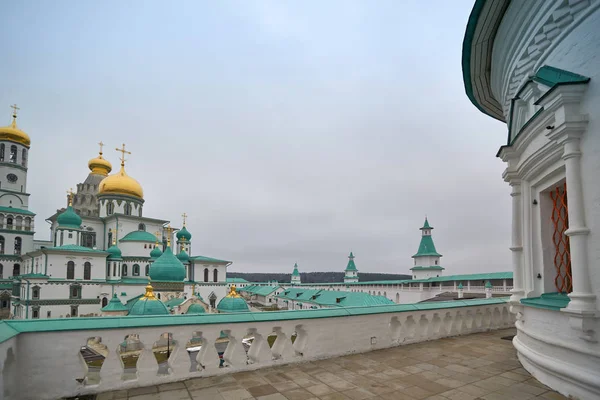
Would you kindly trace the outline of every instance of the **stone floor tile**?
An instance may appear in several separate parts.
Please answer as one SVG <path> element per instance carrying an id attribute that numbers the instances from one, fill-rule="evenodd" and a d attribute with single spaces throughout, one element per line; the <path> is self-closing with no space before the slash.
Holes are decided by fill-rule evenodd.
<path id="1" fill-rule="evenodd" d="M 96 400 L 116 400 L 127 399 L 127 390 L 123 390 L 119 391 L 116 391 L 101 393 L 96 396 Z"/>
<path id="2" fill-rule="evenodd" d="M 403 392 L 416 399 L 423 399 L 427 397 L 429 397 L 435 394 L 437 394 L 432 392 L 418 386 L 413 386 L 403 390 Z"/>
<path id="3" fill-rule="evenodd" d="M 307 379 L 303 378 L 298 378 L 300 379 L 295 379 L 293 382 L 297 384 L 298 386 L 303 387 L 307 387 L 316 385 L 320 383 L 320 381 L 319 381 L 314 378 Z M 282 383 L 287 382 L 289 381 L 285 381 L 283 382 L 279 382 Z"/>
<path id="4" fill-rule="evenodd" d="M 159 389 L 155 386 L 148 386 L 146 387 L 142 387 L 130 389 L 128 391 L 128 397 L 136 396 L 146 394 L 157 393 Z"/>
<path id="5" fill-rule="evenodd" d="M 551 391 L 547 391 L 549 392 L 544 393 L 537 397 L 541 398 L 539 399 L 558 400 L 568 400 L 568 398 L 556 392 Z"/>
<path id="6" fill-rule="evenodd" d="M 220 393 L 224 400 L 238 400 L 251 399 L 254 397 L 245 389 L 234 389 L 236 390 L 223 391 L 225 392 L 221 391 Z"/>
<path id="7" fill-rule="evenodd" d="M 340 391 L 342 391 L 352 389 L 357 387 L 357 386 L 345 380 L 339 380 L 327 384 L 329 386 L 335 390 Z"/>
<path id="8" fill-rule="evenodd" d="M 356 400 L 370 399 L 371 398 L 376 396 L 375 394 L 363 388 L 355 388 L 357 389 L 352 389 L 347 391 L 341 392 L 345 395 L 351 399 Z"/>
<path id="9" fill-rule="evenodd" d="M 456 389 L 452 389 L 458 391 L 472 395 L 476 397 L 479 397 L 489 393 L 493 391 L 492 390 L 484 388 L 479 387 L 471 384 L 463 386 L 462 386 Z M 443 392 L 442 395 L 446 395 Z"/>
<path id="10" fill-rule="evenodd" d="M 258 397 L 257 400 L 286 400 L 286 397 L 284 396 L 280 393 L 273 393 L 275 394 L 271 394 L 264 396 Z"/>
<path id="11" fill-rule="evenodd" d="M 214 400 L 223 400 L 223 398 L 216 387 L 209 387 L 211 388 L 206 388 L 195 390 L 190 390 L 189 392 L 193 400 L 209 400 L 207 399 Z"/>
<path id="12" fill-rule="evenodd" d="M 160 400 L 159 398 L 159 394 L 157 393 L 147 393 L 149 394 L 145 394 L 134 396 L 127 397 L 129 398 L 127 399 L 134 400 Z"/>
<path id="13" fill-rule="evenodd" d="M 383 382 L 386 386 L 388 386 L 396 391 L 404 389 L 409 387 L 414 386 L 412 383 L 400 381 L 396 379 L 397 380 L 391 380 Z"/>
<path id="14" fill-rule="evenodd" d="M 451 378 L 444 378 L 434 381 L 437 383 L 446 386 L 450 388 L 456 388 L 465 385 L 465 383 Z"/>
<path id="15" fill-rule="evenodd" d="M 187 389 L 174 389 L 176 390 L 172 390 L 158 393 L 158 399 L 161 400 L 189 400 L 191 399 L 191 395 L 189 393 Z"/>
<path id="16" fill-rule="evenodd" d="M 284 382 L 272 384 L 272 385 L 277 391 L 282 392 L 301 387 L 295 382 L 293 381 L 287 381 L 289 382 Z"/>
<path id="17" fill-rule="evenodd" d="M 325 373 L 317 375 L 315 377 L 322 382 L 326 384 L 343 379 L 337 375 L 334 374 L 329 372 L 325 372 Z"/>
<path id="18" fill-rule="evenodd" d="M 521 382 L 526 380 L 530 378 L 529 377 L 522 374 L 517 373 L 510 371 L 498 375 L 512 380 Z"/>
<path id="19" fill-rule="evenodd" d="M 448 400 L 448 399 L 439 395 L 434 395 L 429 397 L 428 397 L 423 400 Z"/>
<path id="20" fill-rule="evenodd" d="M 463 382 L 467 384 L 482 380 L 483 379 L 487 379 L 487 376 L 486 378 L 478 377 L 471 373 L 470 374 L 458 373 L 457 373 L 451 377 L 451 379 Z"/>
<path id="21" fill-rule="evenodd" d="M 250 379 L 238 380 L 237 383 L 240 386 L 247 389 L 252 387 L 264 385 L 269 384 L 266 379 L 257 376 L 257 377 L 252 378 Z"/>
<path id="22" fill-rule="evenodd" d="M 158 392 L 162 392 L 179 389 L 186 389 L 185 383 L 183 382 L 171 382 L 173 383 L 168 383 L 159 385 L 158 388 Z"/>
<path id="23" fill-rule="evenodd" d="M 402 369 L 402 370 L 411 374 L 413 374 L 418 373 L 423 371 L 423 369 L 413 366 L 408 366 L 403 368 Z"/>
<path id="24" fill-rule="evenodd" d="M 409 374 L 409 373 L 406 372 L 399 369 L 389 369 L 385 371 L 383 371 L 383 373 L 392 377 L 396 377 L 405 376 Z"/>
<path id="25" fill-rule="evenodd" d="M 302 388 L 297 388 L 299 389 L 294 389 L 281 393 L 289 400 L 307 400 L 313 398 L 314 396 L 313 394 Z"/>
<path id="26" fill-rule="evenodd" d="M 529 393 L 536 395 L 539 395 L 546 392 L 548 389 L 526 383 L 519 383 L 513 386 L 516 389 Z"/>
<path id="27" fill-rule="evenodd" d="M 382 394 L 380 397 L 385 400 L 417 400 L 414 398 L 407 394 L 403 391 L 394 391 L 396 392 L 385 393 L 387 394 Z"/>
<path id="28" fill-rule="evenodd" d="M 461 389 L 452 389 L 452 390 L 440 393 L 439 395 L 442 396 L 447 399 L 454 400 L 473 400 L 479 397 L 474 395 L 473 395 L 460 390 Z"/>
<path id="29" fill-rule="evenodd" d="M 529 393 L 516 388 L 509 387 L 498 391 L 494 392 L 495 393 L 503 394 L 506 397 L 512 400 L 527 400 L 535 398 L 536 396 L 535 394 Z"/>
<path id="30" fill-rule="evenodd" d="M 349 397 L 344 394 L 339 392 L 334 392 L 336 393 L 333 393 L 323 396 L 320 397 L 321 400 L 345 400 L 350 399 Z"/>
<path id="31" fill-rule="evenodd" d="M 276 388 L 271 385 L 267 384 L 263 384 L 265 385 L 260 385 L 251 387 L 246 389 L 255 397 L 265 396 L 279 392 Z"/>
<path id="32" fill-rule="evenodd" d="M 314 395 L 319 396 L 321 396 L 329 394 L 335 392 L 335 390 L 329 386 L 323 383 L 317 385 L 308 387 L 305 389 Z"/>

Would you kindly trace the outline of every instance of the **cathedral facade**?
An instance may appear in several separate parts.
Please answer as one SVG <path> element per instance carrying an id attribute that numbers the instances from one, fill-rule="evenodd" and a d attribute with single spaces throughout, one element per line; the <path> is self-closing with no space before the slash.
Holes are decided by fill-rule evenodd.
<path id="1" fill-rule="evenodd" d="M 125 172 L 125 155 L 129 154 L 124 145 L 119 149 L 121 160 L 119 171 L 112 174 L 112 164 L 103 157 L 101 142 L 99 155 L 88 162 L 90 172 L 84 181 L 76 186 L 76 192 L 69 191 L 66 205 L 46 220 L 51 223 L 51 234 L 49 240 L 35 240 L 34 214 L 29 208 L 29 194 L 27 190 L 28 153 L 31 143 L 29 136 L 16 125 L 17 109 L 14 105 L 12 124 L 0 129 L 0 318 L 35 319 L 101 315 L 101 309 L 106 307 L 115 297 L 126 306 L 132 306 L 144 294 L 145 288 L 151 279 L 156 297 L 164 302 L 180 303 L 177 299 L 183 300 L 201 298 L 212 309 L 228 292 L 226 278 L 229 261 L 192 254 L 192 234 L 186 229 L 185 213 L 181 230 L 172 228 L 167 220 L 145 216 L 143 210 L 145 201 L 142 185 Z"/>

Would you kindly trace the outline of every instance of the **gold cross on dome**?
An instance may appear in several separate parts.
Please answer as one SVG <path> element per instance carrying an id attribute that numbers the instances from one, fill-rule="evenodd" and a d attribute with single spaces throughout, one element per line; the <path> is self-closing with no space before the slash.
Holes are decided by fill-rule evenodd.
<path id="1" fill-rule="evenodd" d="M 100 148 L 100 151 L 99 152 L 101 156 L 103 153 L 103 148 L 104 144 L 101 140 L 98 144 Z"/>
<path id="2" fill-rule="evenodd" d="M 74 193 L 72 188 L 71 187 L 68 191 L 67 189 L 68 199 L 68 205 L 71 206 L 72 206 L 72 200 L 75 193 Z"/>
<path id="3" fill-rule="evenodd" d="M 20 109 L 16 104 L 14 104 L 10 106 L 13 110 L 13 117 L 16 118 L 17 114 Z"/>
<path id="4" fill-rule="evenodd" d="M 183 219 L 183 226 L 186 226 L 186 220 L 188 215 L 185 212 L 181 215 Z"/>
<path id="5" fill-rule="evenodd" d="M 159 243 L 160 241 L 161 232 L 160 231 L 156 231 L 155 234 L 156 238 L 156 242 Z"/>
<path id="6" fill-rule="evenodd" d="M 122 153 L 122 157 L 120 158 L 121 162 L 121 165 L 124 166 L 125 160 L 125 154 L 131 154 L 131 152 L 126 150 L 125 148 L 125 144 L 123 142 L 121 150 L 120 148 L 116 148 L 116 152 L 117 151 Z"/>

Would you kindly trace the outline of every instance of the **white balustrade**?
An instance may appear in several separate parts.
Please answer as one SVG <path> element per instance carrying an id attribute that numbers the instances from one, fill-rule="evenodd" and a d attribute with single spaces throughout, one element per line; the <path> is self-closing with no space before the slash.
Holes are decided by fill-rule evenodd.
<path id="1" fill-rule="evenodd" d="M 211 314 L 196 316 L 84 318 L 60 321 L 14 321 L 0 322 L 0 338 L 7 338 L 0 345 L 0 365 L 3 377 L 0 387 L 4 399 L 51 399 L 130 388 L 268 367 L 275 365 L 328 358 L 447 337 L 513 326 L 513 318 L 505 299 L 494 299 L 451 302 L 457 307 L 447 308 L 448 304 L 440 303 L 440 309 L 431 309 L 433 303 L 356 308 L 237 314 L 233 315 Z M 92 336 L 102 339 L 93 349 L 106 346 L 106 354 L 96 379 L 92 379 L 80 350 Z M 157 360 L 158 348 L 163 354 L 160 369 Z M 224 353 L 222 366 L 219 357 L 220 350 Z M 165 340 L 169 349 L 164 356 Z M 138 352 L 140 357 L 133 363 Z"/>

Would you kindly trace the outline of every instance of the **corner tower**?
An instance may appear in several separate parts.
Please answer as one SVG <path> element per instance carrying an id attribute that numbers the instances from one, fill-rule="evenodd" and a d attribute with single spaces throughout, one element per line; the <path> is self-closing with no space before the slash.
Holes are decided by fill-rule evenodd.
<path id="1" fill-rule="evenodd" d="M 292 285 L 301 284 L 301 277 L 298 268 L 297 263 L 295 263 L 293 272 L 291 276 L 291 283 Z"/>
<path id="2" fill-rule="evenodd" d="M 431 234 L 431 232 L 434 228 L 430 226 L 427 217 L 426 218 L 423 227 L 420 228 L 422 236 L 420 244 L 417 253 L 411 257 L 414 259 L 414 267 L 411 268 L 413 279 L 425 279 L 431 277 L 439 277 L 444 269 L 440 265 L 441 254 L 437 253 Z"/>
<path id="3" fill-rule="evenodd" d="M 351 252 L 348 257 L 349 260 L 347 266 L 345 270 L 344 283 L 353 283 L 358 282 L 358 271 L 355 264 L 354 259 L 355 258 L 352 252 Z"/>

